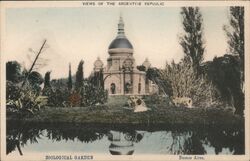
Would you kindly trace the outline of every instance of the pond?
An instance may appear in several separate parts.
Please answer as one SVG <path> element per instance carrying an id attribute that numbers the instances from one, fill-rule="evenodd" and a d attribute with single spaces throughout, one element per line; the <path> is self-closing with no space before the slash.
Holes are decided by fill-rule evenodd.
<path id="1" fill-rule="evenodd" d="M 164 154 L 168 155 L 173 154 L 190 154 L 194 155 L 203 154 L 214 154 L 218 155 L 222 154 L 231 155 L 245 154 L 244 135 L 244 128 L 239 126 L 237 127 L 191 127 L 176 125 L 167 126 L 167 125 L 162 126 L 162 125 L 151 127 L 139 127 L 135 126 L 131 127 L 127 125 L 88 125 L 60 124 L 52 125 L 8 123 L 7 126 L 7 155 L 12 156 L 29 155 L 33 153 L 43 153 L 54 152 L 61 153 L 65 152 L 84 153 L 95 153 L 107 155 L 126 155 L 149 154 Z"/>

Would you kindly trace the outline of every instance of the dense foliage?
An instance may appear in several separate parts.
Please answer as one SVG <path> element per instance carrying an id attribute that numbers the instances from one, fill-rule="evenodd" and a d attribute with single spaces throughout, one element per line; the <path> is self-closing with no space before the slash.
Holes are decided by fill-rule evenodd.
<path id="1" fill-rule="evenodd" d="M 72 89 L 73 83 L 71 72 L 71 67 L 69 67 L 69 75 L 68 79 L 62 79 L 52 80 L 50 84 L 51 84 L 50 88 L 47 87 L 49 86 L 44 86 L 43 93 L 44 95 L 48 96 L 48 104 L 49 106 L 58 107 L 80 107 L 101 104 L 105 103 L 107 100 L 107 93 L 108 92 L 103 89 L 103 82 L 101 82 L 103 76 L 102 72 L 96 73 L 94 76 L 84 80 L 83 77 L 83 62 L 85 62 L 81 60 L 78 66 L 78 68 L 76 74 L 76 79 L 74 85 L 75 89 Z"/>
<path id="2" fill-rule="evenodd" d="M 223 101 L 226 106 L 231 106 L 235 108 L 236 109 L 235 113 L 238 114 L 243 115 L 244 105 L 244 94 L 241 88 L 240 66 L 240 62 L 239 57 L 231 55 L 225 55 L 222 57 L 215 57 L 212 62 L 207 62 L 205 66 L 204 67 L 205 73 L 207 73 L 208 78 L 209 78 L 219 91 L 221 97 L 221 101 Z"/>
<path id="3" fill-rule="evenodd" d="M 20 82 L 22 80 L 23 74 L 22 76 L 21 65 L 16 61 L 10 61 L 6 63 L 6 80 L 16 83 Z"/>
<path id="4" fill-rule="evenodd" d="M 82 85 L 79 89 L 75 90 L 69 90 L 67 86 L 66 79 L 64 80 L 52 80 L 51 83 L 52 88 L 50 89 L 44 89 L 44 95 L 48 96 L 48 105 L 54 107 L 80 107 L 106 103 L 107 99 L 107 92 L 102 88 L 95 86 L 87 80 L 84 80 Z"/>
<path id="5" fill-rule="evenodd" d="M 197 77 L 196 73 L 192 66 L 191 62 L 187 60 L 182 60 L 181 62 L 177 64 L 174 62 L 170 63 L 172 64 L 167 64 L 165 69 L 161 71 L 161 79 L 166 80 L 170 85 L 172 93 L 169 93 L 172 98 L 183 97 L 187 97 L 192 99 L 193 103 L 194 106 L 199 107 L 209 107 L 219 103 L 218 98 L 218 96 L 215 88 L 212 83 L 207 80 L 206 77 L 202 76 L 202 75 Z"/>
<path id="6" fill-rule="evenodd" d="M 103 71 L 102 70 L 100 71 L 95 71 L 89 78 L 90 83 L 99 88 L 99 87 L 104 88 L 104 83 L 103 79 L 104 79 L 103 75 Z"/>
<path id="7" fill-rule="evenodd" d="M 44 106 L 59 107 L 87 106 L 101 104 L 105 103 L 107 100 L 107 93 L 101 86 L 97 86 L 87 79 L 83 81 L 83 70 L 82 66 L 84 61 L 79 62 L 79 67 L 76 75 L 78 75 L 76 79 L 77 84 L 74 89 L 69 88 L 69 84 L 66 79 L 50 80 L 51 76 L 50 77 L 51 71 L 45 73 L 44 80 L 41 74 L 35 71 L 31 71 L 29 75 L 26 70 L 22 70 L 21 66 L 18 62 L 15 61 L 11 62 L 6 62 L 6 77 L 7 81 L 6 88 L 6 96 L 7 112 L 17 113 L 22 115 L 25 114 L 32 114 L 39 109 Z M 25 81 L 27 83 L 22 83 Z M 43 88 L 40 87 L 43 85 Z"/>
<path id="8" fill-rule="evenodd" d="M 6 63 L 6 80 L 7 78 L 6 87 L 6 101 L 7 109 L 6 107 L 7 112 L 10 112 L 15 113 L 22 116 L 23 115 L 28 115 L 33 114 L 47 103 L 47 98 L 40 95 L 41 90 L 40 86 L 43 82 L 43 79 L 39 73 L 34 71 L 30 73 L 27 77 L 26 83 L 23 87 L 21 84 L 25 79 L 25 74 L 27 74 L 24 69 L 22 72 L 21 66 L 18 62 L 14 61 L 11 61 Z"/>

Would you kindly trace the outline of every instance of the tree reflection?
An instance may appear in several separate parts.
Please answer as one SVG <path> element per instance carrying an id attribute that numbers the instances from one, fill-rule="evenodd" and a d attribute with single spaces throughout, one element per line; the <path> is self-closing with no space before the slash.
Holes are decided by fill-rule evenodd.
<path id="1" fill-rule="evenodd" d="M 171 133 L 172 140 L 171 138 L 171 143 L 167 148 L 167 152 L 171 154 L 191 154 L 195 155 L 202 154 L 207 154 L 207 152 L 205 146 L 212 147 L 214 148 L 214 153 L 218 155 L 219 154 L 223 152 L 223 148 L 228 148 L 231 154 L 244 154 L 245 150 L 244 149 L 244 132 L 243 128 L 229 128 L 223 127 L 218 128 L 213 127 L 215 128 L 207 128 L 192 130 L 173 130 L 169 133 Z"/>
<path id="2" fill-rule="evenodd" d="M 92 126 L 87 127 L 83 125 L 76 126 L 59 124 L 55 126 L 41 125 L 35 125 L 17 123 L 13 124 L 7 124 L 6 139 L 7 143 L 6 152 L 8 154 L 16 150 L 18 151 L 20 155 L 23 155 L 22 148 L 28 144 L 39 143 L 39 140 L 45 137 L 50 140 L 58 142 L 62 140 L 81 141 L 79 142 L 90 143 L 101 139 L 106 136 L 110 142 L 109 150 L 112 155 L 119 155 L 123 154 L 132 155 L 135 150 L 134 144 L 139 143 L 143 138 L 145 133 L 150 134 L 146 131 L 139 131 L 134 128 L 127 128 L 127 130 L 113 130 L 107 127 L 107 128 Z M 245 154 L 244 137 L 244 129 L 243 125 L 238 127 L 205 127 L 201 128 L 177 127 L 166 130 L 160 130 L 161 133 L 167 132 L 163 137 L 167 138 L 167 141 L 163 140 L 161 141 L 161 145 L 167 145 L 167 154 L 192 154 L 194 155 L 211 154 L 211 150 L 207 151 L 208 147 L 214 149 L 214 154 L 220 154 L 226 151 L 223 149 L 228 149 L 230 154 Z"/>
<path id="3" fill-rule="evenodd" d="M 47 129 L 47 135 L 48 139 L 54 140 L 56 141 L 67 140 L 65 141 L 78 139 L 79 141 L 87 143 L 102 139 L 105 133 L 105 129 L 104 131 L 99 131 L 91 129 L 81 129 L 75 128 L 77 129 L 71 128 L 63 128 L 59 129 L 49 128 L 51 129 Z"/>
<path id="4" fill-rule="evenodd" d="M 202 140 L 198 137 L 198 133 L 195 131 L 186 131 L 182 132 L 178 131 L 173 131 L 171 134 L 172 138 L 172 142 L 168 148 L 168 152 L 171 154 L 206 154 L 205 148 L 204 148 L 202 144 Z"/>
<path id="5" fill-rule="evenodd" d="M 6 151 L 7 149 L 7 154 L 8 154 L 17 148 L 19 152 L 20 155 L 23 155 L 21 148 L 21 147 L 25 146 L 28 142 L 28 140 L 31 144 L 34 143 L 38 143 L 37 139 L 40 139 L 40 136 L 42 132 L 41 130 L 36 128 L 30 129 L 25 126 L 22 127 L 8 128 L 7 129 L 7 133 L 6 137 L 7 145 Z"/>
<path id="6" fill-rule="evenodd" d="M 245 137 L 243 128 L 240 127 L 236 128 L 219 129 L 215 129 L 212 131 L 208 131 L 207 140 L 209 141 L 209 145 L 215 148 L 215 154 L 217 154 L 221 153 L 223 148 L 229 148 L 229 151 L 233 154 L 237 155 L 238 154 L 244 154 L 245 152 L 245 143 L 244 139 Z"/>
<path id="7" fill-rule="evenodd" d="M 6 137 L 7 145 L 7 151 L 6 153 L 8 154 L 13 151 L 18 150 L 20 155 L 23 155 L 21 148 L 25 146 L 28 142 L 32 144 L 34 143 L 38 143 L 38 139 L 41 139 L 42 136 L 44 136 L 51 140 L 56 141 L 66 140 L 66 141 L 70 140 L 75 141 L 76 138 L 79 141 L 87 143 L 92 142 L 96 140 L 102 139 L 103 136 L 108 132 L 107 130 L 99 129 L 94 129 L 82 127 L 75 127 L 61 126 L 53 127 L 55 126 L 49 127 L 43 127 L 24 125 L 15 125 L 13 126 L 7 126 L 7 133 Z"/>

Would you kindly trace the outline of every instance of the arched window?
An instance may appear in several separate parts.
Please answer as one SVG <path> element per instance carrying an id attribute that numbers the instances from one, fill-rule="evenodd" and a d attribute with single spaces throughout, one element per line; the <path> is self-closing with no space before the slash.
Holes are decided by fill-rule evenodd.
<path id="1" fill-rule="evenodd" d="M 130 91 L 131 86 L 130 83 L 127 82 L 125 85 L 125 92 L 127 95 Z"/>
<path id="2" fill-rule="evenodd" d="M 116 92 L 116 87 L 115 83 L 111 83 L 110 89 L 112 94 L 115 94 Z"/>
<path id="3" fill-rule="evenodd" d="M 138 86 L 138 94 L 142 93 L 141 92 L 141 83 L 139 83 Z"/>

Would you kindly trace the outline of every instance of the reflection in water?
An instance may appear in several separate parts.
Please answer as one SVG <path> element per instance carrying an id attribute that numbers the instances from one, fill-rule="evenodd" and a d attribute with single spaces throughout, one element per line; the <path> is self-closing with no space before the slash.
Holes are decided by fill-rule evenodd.
<path id="1" fill-rule="evenodd" d="M 20 155 L 24 155 L 22 149 L 28 146 L 34 145 L 39 145 L 42 140 L 52 140 L 54 142 L 60 142 L 64 141 L 65 145 L 69 141 L 76 143 L 83 143 L 86 145 L 91 145 L 95 142 L 97 142 L 92 151 L 94 153 L 96 148 L 100 146 L 102 140 L 107 140 L 107 144 L 102 150 L 103 154 L 108 150 L 111 155 L 134 155 L 139 153 L 175 154 L 219 154 L 224 153 L 225 149 L 231 154 L 245 154 L 244 145 L 244 131 L 242 127 L 232 128 L 218 128 L 187 128 L 182 127 L 168 128 L 161 128 L 154 131 L 148 131 L 144 127 L 143 131 L 136 130 L 136 128 L 126 128 L 127 130 L 116 129 L 93 126 L 68 125 L 42 126 L 23 124 L 19 125 L 15 124 L 7 124 L 7 154 L 8 154 L 14 151 L 18 151 Z"/>
<path id="2" fill-rule="evenodd" d="M 22 147 L 26 145 L 28 141 L 32 144 L 34 143 L 38 143 L 37 139 L 39 139 L 42 134 L 42 132 L 40 129 L 32 128 L 23 128 L 19 127 L 9 128 L 7 127 L 6 143 L 7 145 L 7 154 L 15 150 L 16 149 L 18 149 L 20 155 L 23 155 L 21 148 Z"/>
<path id="3" fill-rule="evenodd" d="M 134 152 L 134 144 L 132 143 L 136 142 L 136 143 L 140 141 L 143 137 L 143 132 L 139 132 L 135 131 L 123 133 L 124 132 L 115 131 L 111 130 L 108 134 L 108 139 L 111 143 L 109 147 L 109 150 L 112 155 L 132 155 Z"/>
<path id="4" fill-rule="evenodd" d="M 176 131 L 172 131 L 174 132 L 171 132 L 172 138 L 172 142 L 168 149 L 170 154 L 206 154 L 206 151 L 203 146 L 203 141 L 197 136 L 197 132 L 189 131 L 180 132 Z"/>

